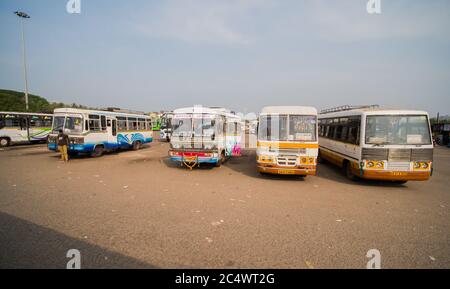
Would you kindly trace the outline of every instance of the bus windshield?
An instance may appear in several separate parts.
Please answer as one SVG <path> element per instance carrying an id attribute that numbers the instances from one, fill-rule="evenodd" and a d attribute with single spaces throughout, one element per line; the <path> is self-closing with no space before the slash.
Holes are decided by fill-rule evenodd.
<path id="1" fill-rule="evenodd" d="M 194 137 L 210 137 L 214 135 L 215 123 L 214 115 L 204 114 L 191 114 L 185 115 L 175 116 L 172 120 L 173 136 Z"/>
<path id="2" fill-rule="evenodd" d="M 65 133 L 73 134 L 77 134 L 82 133 L 83 128 L 82 123 L 82 118 L 80 117 L 64 116 L 55 116 L 54 119 L 52 132 L 58 134 L 59 130 L 63 129 Z"/>
<path id="3" fill-rule="evenodd" d="M 316 141 L 316 126 L 317 118 L 316 116 L 294 115 L 264 115 L 260 117 L 258 136 L 258 140 L 275 141 L 303 141 L 305 142 Z"/>
<path id="4" fill-rule="evenodd" d="M 420 145 L 431 144 L 431 139 L 430 135 L 428 119 L 426 115 L 384 115 L 382 116 L 367 116 L 365 138 L 366 144 L 383 145 Z"/>

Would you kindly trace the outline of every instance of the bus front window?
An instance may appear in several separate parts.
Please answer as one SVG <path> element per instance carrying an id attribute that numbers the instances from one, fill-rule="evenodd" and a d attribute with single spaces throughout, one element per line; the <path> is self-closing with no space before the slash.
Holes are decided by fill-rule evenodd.
<path id="1" fill-rule="evenodd" d="M 62 130 L 66 133 L 73 134 L 77 134 L 82 133 L 83 127 L 83 125 L 82 118 L 78 117 L 62 116 L 55 116 L 54 119 L 52 132 L 55 133 L 59 133 L 60 130 Z"/>
<path id="2" fill-rule="evenodd" d="M 172 123 L 173 133 L 171 134 L 175 137 L 190 137 L 192 133 L 192 118 L 188 117 L 182 117 L 178 118 L 173 118 Z"/>
<path id="3" fill-rule="evenodd" d="M 316 116 L 292 115 L 268 115 L 266 116 L 261 116 L 260 119 L 258 133 L 258 139 L 269 141 L 316 141 Z"/>
<path id="4" fill-rule="evenodd" d="M 193 120 L 194 132 L 194 136 L 203 137 L 210 137 L 214 134 L 215 124 L 214 116 L 210 115 L 203 115 L 199 118 L 194 118 Z"/>
<path id="5" fill-rule="evenodd" d="M 289 140 L 300 141 L 316 141 L 316 116 L 312 116 L 291 115 L 289 118 Z"/>
<path id="6" fill-rule="evenodd" d="M 385 115 L 383 116 L 368 116 L 366 123 L 366 134 L 365 138 L 366 144 L 381 145 L 422 145 L 431 144 L 431 140 L 427 115 L 417 115 L 413 116 L 405 115 Z"/>
<path id="7" fill-rule="evenodd" d="M 287 141 L 288 139 L 287 120 L 288 116 L 278 115 L 269 115 L 265 116 L 260 116 L 260 124 L 258 137 L 260 140 L 275 141 Z"/>
<path id="8" fill-rule="evenodd" d="M 83 125 L 82 119 L 79 117 L 68 117 L 66 118 L 65 127 L 65 132 L 73 134 L 77 134 L 82 133 L 83 128 L 82 123 Z"/>
<path id="9" fill-rule="evenodd" d="M 54 133 L 58 133 L 64 127 L 64 123 L 65 117 L 63 116 L 55 116 L 53 122 L 53 127 L 52 132 Z"/>

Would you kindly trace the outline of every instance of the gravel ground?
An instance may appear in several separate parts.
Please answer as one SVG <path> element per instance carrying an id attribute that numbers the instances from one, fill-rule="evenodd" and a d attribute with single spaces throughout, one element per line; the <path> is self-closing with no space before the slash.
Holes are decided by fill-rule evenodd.
<path id="1" fill-rule="evenodd" d="M 349 182 L 337 168 L 327 164 L 320 166 L 318 176 L 302 178 L 285 176 L 261 176 L 256 172 L 255 150 L 245 150 L 243 157 L 230 160 L 221 168 L 204 167 L 190 171 L 172 164 L 167 157 L 168 143 L 156 141 L 142 150 L 108 154 L 100 158 L 78 157 L 65 164 L 60 161 L 58 154 L 48 151 L 44 145 L 19 146 L 0 149 L 0 268 L 65 268 L 69 249 L 80 249 L 83 268 L 365 268 L 368 261 L 366 254 L 369 249 L 378 249 L 381 253 L 381 267 L 386 268 L 450 268 L 450 149 L 440 148 L 435 149 L 435 174 L 428 182 L 410 182 L 404 185 L 365 181 Z"/>

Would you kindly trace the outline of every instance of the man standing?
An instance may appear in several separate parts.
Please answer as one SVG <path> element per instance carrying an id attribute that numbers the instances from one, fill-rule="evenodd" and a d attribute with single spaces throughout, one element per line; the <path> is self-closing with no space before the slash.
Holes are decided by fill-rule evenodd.
<path id="1" fill-rule="evenodd" d="M 64 133 L 62 129 L 60 129 L 57 138 L 57 142 L 59 150 L 61 154 L 61 160 L 65 161 L 63 162 L 68 162 L 69 158 L 68 157 L 68 153 L 69 139 L 68 135 Z"/>

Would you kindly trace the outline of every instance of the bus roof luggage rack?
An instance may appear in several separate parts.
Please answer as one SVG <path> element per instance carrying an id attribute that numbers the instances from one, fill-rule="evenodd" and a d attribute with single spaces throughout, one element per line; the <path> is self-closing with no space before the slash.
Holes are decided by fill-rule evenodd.
<path id="1" fill-rule="evenodd" d="M 320 114 L 324 114 L 336 112 L 353 110 L 358 109 L 372 109 L 381 107 L 378 105 L 363 105 L 357 106 L 347 105 L 343 105 L 345 106 L 340 106 L 332 108 L 326 109 L 321 110 Z"/>
<path id="2" fill-rule="evenodd" d="M 103 110 L 107 111 L 112 112 L 126 113 L 130 114 L 145 115 L 145 112 L 131 110 L 118 108 L 114 107 L 109 107 Z"/>

